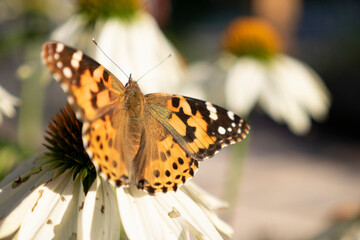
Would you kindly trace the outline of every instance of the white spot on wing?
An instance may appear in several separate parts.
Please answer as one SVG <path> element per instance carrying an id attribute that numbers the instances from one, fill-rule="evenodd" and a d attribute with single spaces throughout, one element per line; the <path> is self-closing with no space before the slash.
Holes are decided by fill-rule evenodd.
<path id="1" fill-rule="evenodd" d="M 215 107 L 209 102 L 206 102 L 206 106 L 209 111 L 215 113 L 217 112 Z"/>
<path id="2" fill-rule="evenodd" d="M 74 59 L 72 59 L 71 62 L 71 66 L 76 69 L 78 69 L 80 64 L 78 63 L 80 62 Z"/>
<path id="3" fill-rule="evenodd" d="M 78 51 L 75 52 L 72 57 L 74 60 L 81 61 L 83 56 L 83 53 L 82 52 L 78 50 Z"/>
<path id="4" fill-rule="evenodd" d="M 57 60 L 61 59 L 60 58 L 60 55 L 57 53 L 54 54 L 54 59 Z"/>
<path id="5" fill-rule="evenodd" d="M 240 127 L 237 131 L 238 134 L 241 134 L 241 129 Z"/>
<path id="6" fill-rule="evenodd" d="M 56 64 L 59 69 L 61 69 L 63 67 L 63 63 L 60 61 L 59 60 Z"/>
<path id="7" fill-rule="evenodd" d="M 210 112 L 210 113 L 209 117 L 214 120 L 217 120 L 218 118 L 218 117 L 216 113 Z"/>
<path id="8" fill-rule="evenodd" d="M 228 110 L 227 114 L 230 119 L 232 120 L 236 119 L 234 118 L 235 114 L 233 112 L 229 111 Z"/>
<path id="9" fill-rule="evenodd" d="M 230 128 L 227 128 L 227 131 L 230 132 L 232 131 L 232 128 L 228 127 Z"/>
<path id="10" fill-rule="evenodd" d="M 56 52 L 62 52 L 65 46 L 63 46 L 65 45 L 61 43 L 57 43 L 56 48 Z"/>
<path id="11" fill-rule="evenodd" d="M 72 72 L 70 68 L 68 67 L 64 67 L 63 69 L 63 73 L 66 78 L 71 78 L 72 76 Z"/>
<path id="12" fill-rule="evenodd" d="M 83 54 L 82 52 L 78 50 L 78 51 L 75 52 L 72 56 L 71 62 L 71 66 L 76 69 L 78 69 L 80 65 L 80 61 L 82 60 Z"/>
<path id="13" fill-rule="evenodd" d="M 237 126 L 236 125 L 233 121 L 233 123 L 231 123 L 231 125 L 233 128 Z"/>
<path id="14" fill-rule="evenodd" d="M 225 128 L 221 126 L 219 126 L 218 131 L 219 134 L 224 135 L 226 132 Z"/>
<path id="15" fill-rule="evenodd" d="M 73 105 L 74 101 L 73 97 L 69 96 L 68 95 L 67 100 L 71 105 L 72 103 Z"/>

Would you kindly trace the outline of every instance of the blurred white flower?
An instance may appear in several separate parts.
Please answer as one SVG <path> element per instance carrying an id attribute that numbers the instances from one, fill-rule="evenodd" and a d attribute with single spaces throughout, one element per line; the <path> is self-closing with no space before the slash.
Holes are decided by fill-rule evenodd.
<path id="1" fill-rule="evenodd" d="M 141 0 L 121 1 L 108 0 L 104 1 L 94 0 L 79 0 L 80 12 L 74 15 L 65 23 L 50 35 L 53 40 L 60 41 L 82 50 L 88 53 L 108 69 L 124 83 L 128 80 L 117 66 L 116 66 L 100 51 L 95 46 L 91 40 L 93 36 L 96 39 L 99 45 L 109 57 L 113 61 L 124 70 L 127 75 L 131 74 L 135 80 L 139 79 L 145 73 L 173 52 L 173 57 L 166 61 L 160 68 L 152 70 L 146 77 L 139 82 L 140 86 L 145 93 L 156 92 L 177 92 L 182 80 L 184 76 L 185 64 L 180 55 L 173 46 L 162 33 L 153 17 L 145 11 Z"/>
<path id="2" fill-rule="evenodd" d="M 310 130 L 311 124 L 311 118 L 320 121 L 326 117 L 330 106 L 330 94 L 320 77 L 307 65 L 291 57 L 281 53 L 281 45 L 280 40 L 273 28 L 266 22 L 262 20 L 254 18 L 241 18 L 235 20 L 231 23 L 224 36 L 224 44 L 225 48 L 228 52 L 221 61 L 223 66 L 228 72 L 225 88 L 227 101 L 228 106 L 242 115 L 248 115 L 257 104 L 276 121 L 281 123 L 285 122 L 292 131 L 297 134 L 305 134 Z"/>
<path id="3" fill-rule="evenodd" d="M 3 115 L 4 115 L 10 118 L 14 117 L 15 113 L 16 113 L 15 108 L 15 106 L 19 106 L 20 104 L 20 99 L 16 97 L 15 97 L 9 93 L 3 88 L 0 85 L 0 125 L 2 124 L 3 120 Z"/>
<path id="4" fill-rule="evenodd" d="M 97 175 L 93 166 L 83 147 L 81 139 L 81 125 L 68 104 L 68 110 L 63 110 L 49 126 L 48 136 L 46 136 L 48 152 L 37 157 L 31 158 L 0 182 L 0 238 L 16 235 L 17 239 L 120 239 L 121 224 L 129 239 L 189 239 L 190 232 L 198 239 L 221 239 L 219 232 L 231 237 L 232 231 L 231 227 L 217 217 L 213 210 L 226 207 L 225 203 L 211 196 L 193 184 L 189 182 L 176 192 L 160 193 L 154 196 L 148 194 L 132 185 L 128 187 L 116 188 Z"/>

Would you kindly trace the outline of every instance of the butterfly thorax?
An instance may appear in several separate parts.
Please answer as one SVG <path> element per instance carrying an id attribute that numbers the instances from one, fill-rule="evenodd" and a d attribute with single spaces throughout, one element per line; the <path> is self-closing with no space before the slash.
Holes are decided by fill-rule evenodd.
<path id="1" fill-rule="evenodd" d="M 137 83 L 130 77 L 128 82 L 125 86 L 124 102 L 125 114 L 123 115 L 124 125 L 124 139 L 125 141 L 123 146 L 124 148 L 124 159 L 127 164 L 128 168 L 128 172 L 131 172 L 131 168 L 132 162 L 138 152 L 140 147 L 140 143 L 144 128 L 144 96 L 139 87 Z M 131 173 L 130 178 L 132 179 Z"/>
<path id="2" fill-rule="evenodd" d="M 125 87 L 125 101 L 124 99 L 125 108 L 127 111 L 129 116 L 133 118 L 141 118 L 143 114 L 144 106 L 144 96 L 139 87 L 136 81 L 135 81 L 130 77 L 128 82 Z"/>

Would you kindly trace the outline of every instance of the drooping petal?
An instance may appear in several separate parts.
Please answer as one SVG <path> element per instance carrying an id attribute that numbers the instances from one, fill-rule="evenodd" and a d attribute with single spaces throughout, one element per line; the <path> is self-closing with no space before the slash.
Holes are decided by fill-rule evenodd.
<path id="1" fill-rule="evenodd" d="M 248 115 L 249 113 L 254 107 L 257 102 L 260 93 L 262 89 L 263 85 L 266 80 L 266 72 L 262 63 L 255 59 L 248 57 L 244 57 L 236 60 L 236 61 L 232 68 L 229 70 L 225 88 L 226 97 L 227 101 L 227 105 L 234 111 L 235 111 L 241 115 Z"/>
<path id="2" fill-rule="evenodd" d="M 169 192 L 165 194 L 159 194 L 155 196 L 150 196 L 133 186 L 126 189 L 122 188 L 117 190 L 120 212 L 125 231 L 130 239 L 188 239 L 188 231 L 185 225 L 200 239 L 222 239 L 211 222 L 199 206 L 181 191 L 175 192 Z M 169 214 L 173 211 L 177 211 L 181 215 L 178 217 L 170 217 Z"/>
<path id="3" fill-rule="evenodd" d="M 44 183 L 50 180 L 54 172 L 40 171 L 36 168 L 32 175 L 24 182 L 19 177 L 30 171 L 31 173 L 30 169 L 37 157 L 28 159 L 24 164 L 14 171 L 14 173 L 19 173 L 18 180 L 12 179 L 12 181 L 8 182 L 4 179 L 3 181 L 8 183 L 4 186 L 0 190 L 0 238 L 3 238 L 12 234 L 19 228 L 28 210 L 33 207 L 34 203 L 38 197 L 37 192 L 33 190 L 39 185 Z M 7 178 L 11 178 L 12 173 Z"/>
<path id="4" fill-rule="evenodd" d="M 216 228 L 218 231 L 231 238 L 234 232 L 231 226 L 219 218 L 213 210 L 217 210 L 219 209 L 226 208 L 230 205 L 228 203 L 217 198 L 211 195 L 199 187 L 193 182 L 189 182 L 183 186 L 180 190 L 182 191 L 194 201 L 204 212 Z"/>
<path id="5" fill-rule="evenodd" d="M 34 189 L 50 180 L 54 173 L 51 171 L 47 171 L 35 165 L 34 170 L 28 169 L 34 166 L 33 165 L 36 159 L 30 158 L 27 162 L 2 181 L 8 183 L 0 188 L 0 194 L 0 237 L 6 236 L 13 233 L 20 225 L 26 213 L 26 209 L 30 209 L 33 204 L 33 199 L 37 195 L 34 191 Z M 14 173 L 18 173 L 17 178 L 14 180 Z"/>
<path id="6" fill-rule="evenodd" d="M 72 198 L 73 182 L 72 174 L 67 171 L 55 179 L 41 186 L 34 190 L 38 196 L 32 207 L 27 210 L 18 233 L 18 240 L 27 239 L 52 239 L 54 236 L 54 227 L 59 224 L 62 219 L 63 215 L 69 204 Z"/>
<path id="7" fill-rule="evenodd" d="M 85 195 L 82 184 L 80 180 L 79 174 L 75 179 L 73 183 L 73 196 L 59 225 L 56 225 L 54 229 L 55 235 L 54 240 L 68 239 L 80 239 L 77 232 L 78 226 L 78 217 L 84 203 Z"/>
<path id="8" fill-rule="evenodd" d="M 151 196 L 131 185 L 129 188 L 121 188 L 117 189 L 117 195 L 122 223 L 125 231 L 129 239 L 180 239 L 188 239 L 188 231 L 183 229 L 184 225 L 178 218 L 171 218 L 167 215 L 173 209 L 158 200 L 157 196 Z"/>
<path id="9" fill-rule="evenodd" d="M 164 205 L 165 209 L 170 209 L 174 208 L 180 213 L 181 217 L 185 219 L 189 225 L 191 231 L 193 229 L 192 233 L 195 234 L 198 239 L 222 239 L 220 235 L 215 228 L 213 224 L 200 207 L 193 201 L 182 191 L 177 191 L 176 193 L 172 192 L 169 192 L 165 194 L 159 194 L 157 197 L 159 202 L 160 202 Z"/>
<path id="10" fill-rule="evenodd" d="M 187 195 L 194 201 L 199 204 L 202 205 L 211 210 L 217 210 L 225 208 L 228 208 L 229 206 L 228 202 L 222 200 L 212 195 L 211 195 L 194 183 L 194 182 L 191 181 L 186 184 L 182 186 L 180 190 L 184 192 Z"/>
<path id="11" fill-rule="evenodd" d="M 79 239 L 120 239 L 120 222 L 119 209 L 117 205 L 117 201 L 112 186 L 108 183 L 104 181 L 101 177 L 97 177 L 89 190 L 87 194 L 84 202 L 83 207 L 80 212 L 79 218 L 78 229 Z"/>
<path id="12" fill-rule="evenodd" d="M 317 120 L 322 120 L 326 116 L 330 103 L 330 95 L 326 87 L 319 76 L 309 67 L 303 63 L 295 59 L 285 55 L 279 54 L 277 57 L 278 65 L 282 65 L 284 69 L 281 76 L 284 80 L 283 82 L 284 86 L 289 92 L 301 105 L 305 110 L 309 112 L 311 116 Z"/>

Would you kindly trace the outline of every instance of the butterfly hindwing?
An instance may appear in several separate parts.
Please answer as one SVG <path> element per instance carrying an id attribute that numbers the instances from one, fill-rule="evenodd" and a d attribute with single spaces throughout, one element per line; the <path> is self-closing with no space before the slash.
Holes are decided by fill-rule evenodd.
<path id="1" fill-rule="evenodd" d="M 150 115 L 146 115 L 146 122 L 140 146 L 142 146 L 134 160 L 133 171 L 137 177 L 136 180 L 138 187 L 145 190 L 151 194 L 161 192 L 175 191 L 190 178 L 193 177 L 198 167 L 198 161 L 194 159 L 188 154 L 186 152 L 175 139 L 173 135 L 157 120 Z"/>

